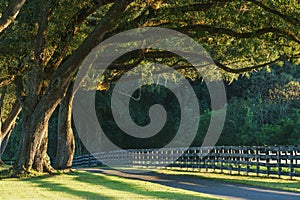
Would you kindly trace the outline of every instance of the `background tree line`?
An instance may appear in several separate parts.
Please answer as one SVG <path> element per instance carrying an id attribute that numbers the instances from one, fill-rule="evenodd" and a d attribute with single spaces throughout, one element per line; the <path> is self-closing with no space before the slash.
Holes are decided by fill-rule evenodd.
<path id="1" fill-rule="evenodd" d="M 300 68 L 286 61 L 283 67 L 276 66 L 251 74 L 250 77 L 241 77 L 237 80 L 226 84 L 228 102 L 227 109 L 227 116 L 224 128 L 217 145 L 253 146 L 264 145 L 300 145 L 300 136 L 298 131 L 300 127 Z M 107 135 L 114 143 L 125 149 L 136 148 L 158 148 L 163 146 L 175 136 L 180 120 L 180 109 L 176 98 L 166 87 L 159 85 L 151 85 L 145 86 L 135 92 L 133 96 L 136 100 L 131 101 L 130 106 L 132 119 L 138 124 L 142 126 L 150 123 L 148 113 L 149 107 L 155 103 L 159 103 L 164 106 L 168 113 L 168 118 L 163 130 L 158 135 L 147 140 L 135 141 L 127 136 L 115 123 L 111 113 L 110 102 L 112 92 L 114 88 L 113 85 L 103 90 L 97 91 L 96 106 L 99 122 Z M 210 119 L 211 112 L 209 95 L 204 82 L 199 79 L 190 82 L 198 97 L 199 105 L 202 110 L 199 125 L 199 129 L 196 138 L 191 146 L 200 146 L 206 133 Z M 57 120 L 59 113 L 58 108 L 50 120 L 49 127 L 49 143 L 48 152 L 52 160 L 56 157 L 58 126 Z M 20 118 L 17 126 L 14 130 L 3 158 L 7 160 L 15 159 L 15 153 L 18 147 L 21 133 L 20 125 L 23 118 Z M 88 153 L 77 134 L 74 126 L 75 133 L 76 149 L 75 154 L 79 155 Z"/>

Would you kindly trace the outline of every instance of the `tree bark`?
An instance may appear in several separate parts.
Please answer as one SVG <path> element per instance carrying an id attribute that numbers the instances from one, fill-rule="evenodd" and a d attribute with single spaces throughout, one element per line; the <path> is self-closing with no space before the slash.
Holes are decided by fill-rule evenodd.
<path id="1" fill-rule="evenodd" d="M 8 27 L 15 19 L 20 11 L 20 10 L 24 4 L 26 0 L 10 0 L 7 8 L 3 15 L 0 19 L 0 33 Z"/>
<path id="2" fill-rule="evenodd" d="M 0 134 L 0 165 L 6 164 L 2 161 L 2 155 L 4 151 L 2 151 L 3 144 L 2 144 L 4 140 L 3 139 Z"/>
<path id="3" fill-rule="evenodd" d="M 7 134 L 3 137 L 4 136 L 0 136 L 0 165 L 5 163 L 2 161 L 2 155 L 3 155 L 9 140 L 12 130 L 12 128 L 9 132 L 8 130 L 8 134 Z"/>
<path id="4" fill-rule="evenodd" d="M 72 117 L 72 113 L 73 91 L 73 84 L 70 84 L 70 85 L 66 94 L 60 105 L 59 111 L 58 124 L 58 134 L 57 151 L 54 166 L 57 169 L 70 169 L 72 165 L 72 162 L 75 150 L 75 141 L 73 132 L 72 127 L 72 121 L 71 123 Z"/>
<path id="5" fill-rule="evenodd" d="M 42 172 L 46 172 L 50 173 L 54 170 L 51 166 L 51 164 L 49 158 L 47 154 L 48 140 L 48 130 L 46 130 L 44 134 L 45 134 L 41 141 L 40 147 L 39 148 L 34 158 L 33 166 L 32 168 L 37 171 Z"/>
<path id="6" fill-rule="evenodd" d="M 48 134 L 48 126 L 49 120 L 56 107 L 59 101 L 58 99 L 57 102 L 51 106 L 45 106 L 41 108 L 36 107 L 33 113 L 31 109 L 23 109 L 22 135 L 22 139 L 20 143 L 19 151 L 17 159 L 15 166 L 17 173 L 29 172 L 33 170 L 40 172 L 48 172 L 52 170 L 47 159 Z M 45 102 L 46 105 L 48 104 Z"/>
<path id="7" fill-rule="evenodd" d="M 41 91 L 39 85 L 41 82 L 33 70 L 33 74 L 28 76 L 38 80 L 33 80 L 27 84 L 25 82 L 25 86 L 32 84 L 34 85 L 33 89 L 28 90 L 28 96 L 25 97 L 27 102 L 23 110 L 22 139 L 20 145 L 17 161 L 15 164 L 16 173 L 29 172 L 31 170 L 42 171 L 42 166 L 35 164 L 35 161 L 43 164 L 45 168 L 46 156 L 41 151 L 42 159 L 39 158 L 38 152 L 46 147 L 42 144 L 43 140 L 47 135 L 48 123 L 51 116 L 55 109 L 63 98 L 67 90 L 72 79 L 75 75 L 79 68 L 81 63 L 94 47 L 103 41 L 105 34 L 114 29 L 120 20 L 122 19 L 120 13 L 123 13 L 130 1 L 126 0 L 119 0 L 121 1 L 116 1 L 102 20 L 92 33 L 88 36 L 82 44 L 71 56 L 67 58 L 53 74 L 50 82 L 45 91 Z"/>
<path id="8" fill-rule="evenodd" d="M 13 107 L 11 111 L 6 119 L 3 123 L 1 121 L 0 136 L 0 164 L 3 163 L 1 159 L 4 152 L 8 143 L 9 139 L 16 122 L 16 120 L 21 110 L 21 106 L 19 102 L 17 100 L 13 106 Z M 0 109 L 1 111 L 1 107 Z"/>

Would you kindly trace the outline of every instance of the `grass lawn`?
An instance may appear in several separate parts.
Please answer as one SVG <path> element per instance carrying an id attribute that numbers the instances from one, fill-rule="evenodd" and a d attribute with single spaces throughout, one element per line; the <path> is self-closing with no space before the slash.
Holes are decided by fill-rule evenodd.
<path id="1" fill-rule="evenodd" d="M 78 171 L 56 175 L 48 175 L 26 178 L 0 178 L 0 200 L 11 199 L 79 199 L 219 199 L 208 195 L 181 189 L 178 189 L 144 181 L 132 180 L 108 175 L 91 173 L 87 172 Z"/>
<path id="2" fill-rule="evenodd" d="M 182 175 L 186 175 L 198 177 L 203 179 L 207 179 L 219 181 L 223 182 L 236 183 L 246 184 L 248 185 L 262 187 L 280 190 L 299 192 L 300 192 L 300 180 L 298 179 L 294 180 L 282 179 L 265 177 L 259 176 L 260 177 L 254 176 L 253 176 L 231 175 L 219 173 L 201 172 L 183 171 L 179 170 L 158 170 L 157 173 L 169 174 L 178 175 L 178 176 Z"/>

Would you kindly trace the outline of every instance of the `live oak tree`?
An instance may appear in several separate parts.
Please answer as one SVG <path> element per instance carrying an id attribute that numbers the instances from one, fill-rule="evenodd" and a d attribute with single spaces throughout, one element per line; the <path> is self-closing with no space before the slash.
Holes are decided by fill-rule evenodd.
<path id="1" fill-rule="evenodd" d="M 125 9 L 129 2 L 125 1 L 121 1 L 116 3 L 110 8 L 105 16 L 96 28 L 91 34 L 94 37 L 88 37 L 75 52 L 63 61 L 64 56 L 67 52 L 60 49 L 52 54 L 60 54 L 57 56 L 53 56 L 47 61 L 47 57 L 43 57 L 46 53 L 45 43 L 46 31 L 50 13 L 52 12 L 52 8 L 49 4 L 40 14 L 42 15 L 37 32 L 37 45 L 35 52 L 34 59 L 31 61 L 34 66 L 30 66 L 27 70 L 28 77 L 18 76 L 18 81 L 19 97 L 23 105 L 23 123 L 22 131 L 23 135 L 16 165 L 17 171 L 28 171 L 32 169 L 39 171 L 52 171 L 46 159 L 47 141 L 47 130 L 49 118 L 63 97 L 68 87 L 71 80 L 79 67 L 80 63 L 93 47 L 93 45 L 102 40 L 105 34 L 99 34 L 100 30 L 105 33 L 113 29 L 118 20 L 112 16 L 116 16 Z M 62 42 L 56 45 L 62 45 L 62 48 L 70 48 L 68 42 L 64 40 L 73 35 L 75 31 L 75 26 L 72 32 L 74 24 L 70 24 L 71 33 L 65 32 L 61 35 L 67 38 L 61 38 Z M 89 10 L 101 6 L 101 2 L 95 2 L 100 5 L 92 4 L 92 8 L 85 8 L 82 15 L 83 19 L 78 18 L 78 13 L 74 16 L 73 23 L 78 23 L 86 17 Z M 82 12 L 80 10 L 76 12 Z"/>
<path id="2" fill-rule="evenodd" d="M 60 130 L 66 133 L 65 140 L 61 145 L 67 145 L 68 151 L 58 152 L 58 156 L 66 152 L 72 152 L 73 140 L 70 127 L 70 114 L 63 114 L 65 105 L 72 100 L 66 93 L 82 62 L 95 46 L 107 38 L 117 33 L 134 28 L 151 26 L 169 28 L 185 33 L 200 43 L 208 51 L 218 67 L 227 79 L 237 78 L 239 74 L 243 74 L 286 60 L 299 64 L 300 51 L 299 18 L 300 11 L 298 2 L 294 0 L 284 4 L 280 1 L 254 0 L 237 1 L 229 0 L 209 0 L 197 1 L 189 0 L 173 1 L 151 0 L 143 1 L 109 0 L 105 1 L 95 0 L 87 1 L 79 0 L 75 1 L 63 0 L 59 1 L 43 0 L 33 0 L 25 3 L 15 23 L 5 29 L 5 34 L 0 35 L 2 41 L 0 46 L 1 56 L 7 60 L 6 64 L 0 63 L 9 69 L 9 73 L 1 79 L 0 87 L 3 82 L 15 80 L 17 85 L 17 96 L 22 108 L 22 138 L 15 168 L 18 172 L 34 170 L 41 171 L 52 171 L 46 157 L 49 119 L 55 109 L 61 103 L 61 122 L 66 124 L 65 128 Z M 142 62 L 148 61 L 166 64 L 176 69 L 188 77 L 199 76 L 190 64 L 175 54 L 155 49 L 147 48 L 127 54 L 121 59 L 116 60 L 107 73 L 106 81 L 114 81 L 125 72 Z M 56 164 L 58 168 L 63 168 L 70 164 L 58 163 L 70 163 L 70 159 L 57 159 Z M 71 159 L 72 153 L 67 153 Z"/>

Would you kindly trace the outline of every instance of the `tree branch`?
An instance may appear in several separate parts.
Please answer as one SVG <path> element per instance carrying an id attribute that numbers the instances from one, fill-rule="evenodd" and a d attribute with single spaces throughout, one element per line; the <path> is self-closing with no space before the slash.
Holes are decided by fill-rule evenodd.
<path id="1" fill-rule="evenodd" d="M 274 14 L 278 16 L 283 19 L 283 20 L 292 24 L 295 25 L 299 26 L 299 19 L 297 18 L 288 17 L 288 16 L 277 10 L 271 8 L 264 4 L 260 1 L 254 0 L 247 0 L 258 6 L 269 12 Z"/>
<path id="2" fill-rule="evenodd" d="M 179 62 L 184 62 L 185 64 L 180 66 L 177 62 L 171 66 L 176 70 L 180 69 L 184 69 L 195 68 L 195 66 L 191 66 L 186 60 L 182 60 L 179 56 L 171 52 L 165 51 L 159 51 L 153 50 L 149 51 L 144 49 L 142 54 L 141 50 L 137 51 L 133 51 L 124 55 L 118 59 L 113 63 L 110 65 L 110 69 L 113 70 L 127 71 L 135 67 L 143 60 L 148 59 L 153 62 L 153 59 L 162 58 L 174 58 L 178 59 Z M 221 63 L 218 61 L 214 60 L 215 65 L 219 68 L 227 72 L 232 73 L 238 74 L 251 71 L 257 69 L 258 69 L 274 64 L 279 61 L 288 60 L 294 58 L 298 58 L 300 54 L 294 54 L 296 55 L 288 56 L 281 56 L 271 61 L 256 65 L 243 68 L 239 68 L 237 69 L 231 68 L 226 65 Z M 205 61 L 204 59 L 204 66 L 205 66 L 212 61 L 208 59 Z M 135 60 L 136 61 L 131 64 L 125 64 L 127 63 L 131 60 Z M 101 63 L 102 66 L 103 65 L 108 64 L 110 63 Z M 158 63 L 166 64 L 167 63 L 161 62 Z M 159 62 L 156 59 L 155 62 Z M 192 53 L 194 52 L 189 52 Z"/>
<path id="3" fill-rule="evenodd" d="M 7 8 L 3 15 L 0 19 L 0 33 L 6 29 L 15 19 L 19 13 L 26 0 L 10 0 Z"/>
<path id="4" fill-rule="evenodd" d="M 45 61 L 45 48 L 46 38 L 48 30 L 48 25 L 50 17 L 52 10 L 51 6 L 47 4 L 49 2 L 45 1 L 43 2 L 45 5 L 45 6 L 41 11 L 41 16 L 38 25 L 38 32 L 36 37 L 36 41 L 35 58 L 38 66 L 43 66 L 46 64 Z"/>
<path id="5" fill-rule="evenodd" d="M 261 28 L 251 32 L 238 32 L 228 28 L 215 27 L 210 25 L 198 24 L 194 25 L 190 25 L 181 27 L 176 29 L 177 30 L 183 33 L 188 33 L 191 31 L 206 31 L 213 34 L 224 34 L 232 36 L 238 38 L 249 38 L 258 37 L 267 33 L 273 33 L 287 36 L 288 37 L 292 40 L 300 44 L 300 38 L 292 32 L 288 30 L 284 29 L 284 30 L 278 28 L 272 27 Z"/>
<path id="6" fill-rule="evenodd" d="M 179 13 L 177 12 L 192 12 L 203 11 L 220 6 L 224 5 L 233 1 L 234 0 L 214 0 L 214 1 L 206 3 L 194 3 L 189 5 L 179 6 L 179 5 L 169 8 L 171 7 L 164 8 L 166 7 L 159 8 L 157 11 L 153 12 L 151 13 L 153 14 L 148 17 L 158 16 L 167 12 L 175 15 Z"/>
<path id="7" fill-rule="evenodd" d="M 21 106 L 18 100 L 17 100 L 13 106 L 11 111 L 6 119 L 3 123 L 1 129 L 2 137 L 6 137 L 4 136 L 9 133 L 9 132 L 13 127 L 16 121 L 17 117 L 19 114 L 21 110 Z"/>
<path id="8" fill-rule="evenodd" d="M 7 87 L 5 86 L 1 88 L 0 99 L 0 132 L 2 129 L 2 122 L 3 124 L 2 117 L 2 111 L 3 107 L 4 99 L 6 92 Z M 1 140 L 1 136 L 0 134 L 0 138 Z"/>
<path id="9" fill-rule="evenodd" d="M 107 0 L 103 1 L 99 0 L 92 0 L 90 4 L 88 4 L 82 8 L 76 13 L 73 16 L 66 28 L 65 32 L 61 35 L 59 39 L 58 46 L 47 64 L 48 68 L 45 70 L 47 70 L 47 74 L 53 74 L 53 73 L 63 61 L 65 54 L 66 51 L 70 45 L 71 40 L 75 37 L 76 27 L 79 25 L 98 9 L 103 6 L 105 5 L 113 2 L 113 0 Z"/>
<path id="10" fill-rule="evenodd" d="M 131 1 L 127 0 L 117 0 L 102 19 L 97 26 L 74 52 L 71 56 L 66 59 L 54 73 L 53 76 L 54 77 L 51 81 L 45 93 L 42 97 L 37 106 L 36 112 L 43 112 L 40 110 L 47 110 L 52 109 L 57 106 L 60 100 L 63 96 L 70 82 L 74 76 L 85 58 L 92 50 L 95 47 L 103 41 L 105 34 L 116 28 L 116 26 L 122 19 L 122 15 L 120 15 L 127 7 Z M 48 102 L 46 106 L 45 106 L 44 102 Z M 39 116 L 38 114 L 35 116 Z"/>
<path id="11" fill-rule="evenodd" d="M 299 56 L 299 54 L 295 54 L 297 55 L 289 56 L 290 57 L 285 56 L 283 57 L 281 56 L 271 61 L 257 65 L 247 67 L 236 69 L 230 68 L 223 64 L 217 61 L 214 61 L 217 66 L 227 72 L 238 74 L 251 71 L 253 70 L 260 69 L 267 66 L 274 64 L 277 62 L 294 58 Z"/>
<path id="12" fill-rule="evenodd" d="M 14 81 L 15 77 L 16 76 L 12 75 L 8 78 L 0 79 L 0 87 L 3 87 L 8 85 Z"/>

